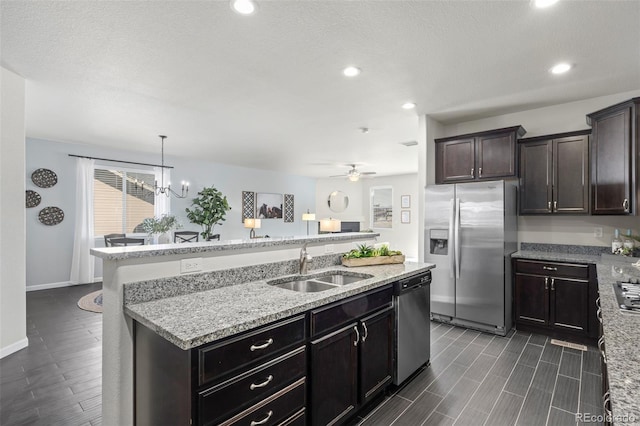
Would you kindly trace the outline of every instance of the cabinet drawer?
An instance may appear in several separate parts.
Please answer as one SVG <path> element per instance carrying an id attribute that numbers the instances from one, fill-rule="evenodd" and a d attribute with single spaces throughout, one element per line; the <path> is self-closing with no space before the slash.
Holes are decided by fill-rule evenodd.
<path id="1" fill-rule="evenodd" d="M 576 264 L 523 260 L 516 260 L 516 272 L 541 275 L 574 278 L 589 278 L 589 268 L 587 264 Z"/>
<path id="2" fill-rule="evenodd" d="M 257 426 L 255 425 L 267 426 L 276 425 L 288 420 L 296 413 L 305 407 L 306 396 L 306 383 L 304 377 L 268 398 L 220 424 L 222 426 L 238 425 Z"/>
<path id="3" fill-rule="evenodd" d="M 304 409 L 300 410 L 300 411 L 284 421 L 280 426 L 304 426 L 307 424 L 306 417 L 306 411 L 307 410 Z"/>
<path id="4" fill-rule="evenodd" d="M 231 414 L 235 411 L 260 400 L 286 385 L 304 376 L 306 372 L 306 352 L 304 346 L 262 365 L 198 394 L 198 410 L 199 418 L 202 423 L 209 423 Z"/>
<path id="5" fill-rule="evenodd" d="M 221 343 L 198 349 L 199 375 L 199 385 L 205 384 L 225 374 L 232 372 L 253 362 L 275 354 L 285 348 L 301 344 L 305 341 L 305 317 L 303 315 L 262 328 L 250 333 Z"/>
<path id="6" fill-rule="evenodd" d="M 314 335 L 339 327 L 339 326 L 362 316 L 379 308 L 390 305 L 392 301 L 392 288 L 389 286 L 377 291 L 361 296 L 334 303 L 334 304 L 311 311 L 311 334 Z"/>

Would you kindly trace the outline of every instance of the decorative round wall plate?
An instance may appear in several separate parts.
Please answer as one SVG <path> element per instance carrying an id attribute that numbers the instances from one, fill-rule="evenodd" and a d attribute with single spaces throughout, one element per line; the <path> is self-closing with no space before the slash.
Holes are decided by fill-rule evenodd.
<path id="1" fill-rule="evenodd" d="M 38 217 L 39 221 L 44 224 L 49 226 L 56 225 L 62 222 L 64 218 L 64 214 L 63 210 L 57 207 L 46 207 L 39 212 Z"/>
<path id="2" fill-rule="evenodd" d="M 26 207 L 29 208 L 35 207 L 39 205 L 41 201 L 41 196 L 36 192 L 32 190 L 26 190 Z"/>
<path id="3" fill-rule="evenodd" d="M 44 188 L 49 188 L 54 186 L 57 182 L 57 177 L 56 173 L 48 169 L 40 168 L 32 172 L 31 178 L 34 184 L 39 187 Z"/>

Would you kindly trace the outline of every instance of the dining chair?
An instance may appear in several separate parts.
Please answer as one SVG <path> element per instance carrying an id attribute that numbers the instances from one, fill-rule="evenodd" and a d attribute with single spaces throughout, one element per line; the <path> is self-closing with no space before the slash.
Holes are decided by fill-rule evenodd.
<path id="1" fill-rule="evenodd" d="M 104 235 L 104 237 L 105 247 L 109 247 L 111 246 L 110 241 L 111 239 L 116 238 L 124 238 L 126 235 L 122 233 L 111 233 L 113 234 L 108 234 Z"/>
<path id="2" fill-rule="evenodd" d="M 110 241 L 111 247 L 131 246 L 140 245 L 144 245 L 146 239 L 142 238 L 135 238 L 125 237 L 123 238 L 111 238 Z"/>
<path id="3" fill-rule="evenodd" d="M 194 242 L 198 242 L 199 240 L 199 233 L 195 231 L 175 231 L 174 234 L 174 243 Z"/>

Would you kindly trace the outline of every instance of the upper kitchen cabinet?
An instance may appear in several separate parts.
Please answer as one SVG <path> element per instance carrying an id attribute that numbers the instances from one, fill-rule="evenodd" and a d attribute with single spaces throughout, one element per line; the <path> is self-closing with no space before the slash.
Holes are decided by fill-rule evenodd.
<path id="1" fill-rule="evenodd" d="M 519 140 L 520 156 L 520 214 L 589 214 L 589 138 L 590 130 L 582 131 L 523 139 Z"/>
<path id="2" fill-rule="evenodd" d="M 640 207 L 639 198 L 639 191 L 640 171 L 638 167 L 640 160 L 639 144 L 640 110 L 640 98 L 635 98 L 630 100 L 587 115 L 587 124 L 592 125 L 591 172 L 592 214 L 637 214 Z"/>
<path id="3" fill-rule="evenodd" d="M 517 176 L 516 147 L 516 140 L 525 134 L 525 129 L 521 126 L 510 127 L 471 134 L 436 139 L 436 183 L 439 184 L 513 177 Z"/>

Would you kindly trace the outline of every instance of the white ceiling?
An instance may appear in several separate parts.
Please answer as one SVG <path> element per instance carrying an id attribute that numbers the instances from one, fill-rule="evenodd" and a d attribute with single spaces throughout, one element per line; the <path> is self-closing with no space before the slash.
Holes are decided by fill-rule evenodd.
<path id="1" fill-rule="evenodd" d="M 550 9 L 537 10 L 524 1 L 262 1 L 255 16 L 239 16 L 223 1 L 1 1 L 1 65 L 27 79 L 27 136 L 149 152 L 149 161 L 159 161 L 159 134 L 167 134 L 166 153 L 255 168 L 273 169 L 300 175 L 321 177 L 343 173 L 350 168 L 339 164 L 362 163 L 361 169 L 382 175 L 417 172 L 417 150 L 398 143 L 418 139 L 418 115 L 430 114 L 445 122 L 460 121 L 632 90 L 640 89 L 640 1 L 562 1 Z M 561 59 L 577 65 L 568 75 L 552 76 L 547 70 Z M 341 69 L 353 63 L 364 71 L 355 80 L 342 77 Z M 399 108 L 409 99 L 419 105 L 413 112 Z M 360 132 L 359 127 L 371 128 L 367 135 Z"/>

